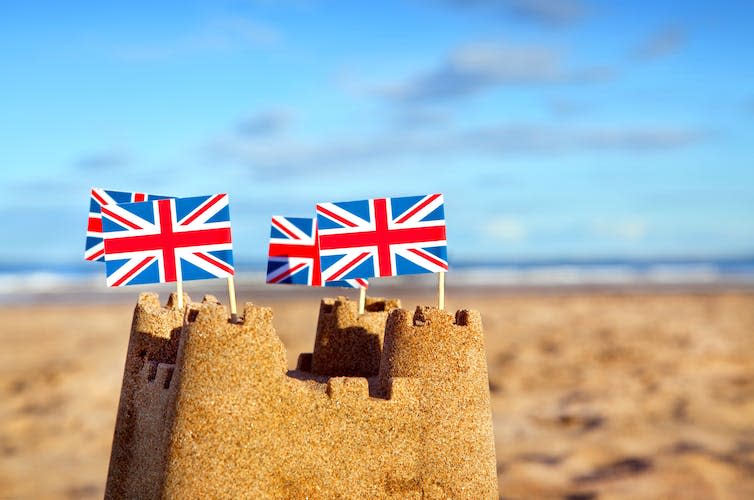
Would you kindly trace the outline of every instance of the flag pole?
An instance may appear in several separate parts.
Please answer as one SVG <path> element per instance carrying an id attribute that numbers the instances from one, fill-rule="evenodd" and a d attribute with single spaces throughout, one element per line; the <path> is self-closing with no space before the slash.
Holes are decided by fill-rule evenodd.
<path id="1" fill-rule="evenodd" d="M 230 307 L 231 316 L 230 321 L 232 323 L 237 323 L 238 320 L 235 289 L 234 276 L 228 276 L 228 288 Z"/>
<path id="2" fill-rule="evenodd" d="M 438 309 L 444 310 L 445 306 L 445 271 L 438 273 Z"/>
<path id="3" fill-rule="evenodd" d="M 183 304 L 183 289 L 182 280 L 178 279 L 176 282 L 177 304 L 177 309 L 182 310 L 184 305 Z"/>
<path id="4" fill-rule="evenodd" d="M 364 314 L 365 310 L 366 294 L 366 287 L 362 287 L 360 288 L 359 297 L 359 302 L 358 311 L 359 315 Z"/>

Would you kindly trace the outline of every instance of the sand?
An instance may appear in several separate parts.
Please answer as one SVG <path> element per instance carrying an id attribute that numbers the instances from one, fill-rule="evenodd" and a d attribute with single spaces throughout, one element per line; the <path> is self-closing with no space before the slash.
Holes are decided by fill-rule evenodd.
<path id="1" fill-rule="evenodd" d="M 503 498 L 754 498 L 754 294 L 735 293 L 512 296 L 492 293 L 481 295 L 455 293 L 448 298 L 448 309 L 472 308 L 481 311 L 488 356 L 499 487 Z M 134 300 L 118 305 L 0 307 L 0 477 L 0 498 L 102 498 L 133 306 Z M 273 324 L 286 346 L 288 367 L 295 368 L 298 353 L 312 350 L 319 300 L 298 299 L 290 301 L 266 301 L 275 311 Z M 401 295 L 403 306 L 409 308 L 418 303 Z"/>
<path id="2" fill-rule="evenodd" d="M 401 309 L 387 310 L 386 300 L 367 301 L 367 313 L 357 317 L 357 303 L 346 300 L 322 300 L 316 338 L 323 347 L 335 346 L 336 357 L 345 363 L 323 363 L 334 372 L 287 371 L 285 350 L 272 325 L 272 309 L 246 303 L 239 322 L 228 322 L 229 311 L 211 295 L 198 303 L 185 296 L 186 318 L 175 308 L 175 293 L 163 309 L 156 294 L 141 294 L 135 310 L 105 498 L 187 498 L 314 499 L 357 498 L 406 500 L 453 498 L 475 500 L 498 498 L 495 455 L 486 357 L 479 313 L 466 310 L 453 314 L 430 307 L 417 308 L 415 313 Z M 355 361 L 372 352 L 377 332 L 384 332 L 384 353 L 378 360 L 379 371 L 368 377 L 357 376 L 374 363 L 360 364 Z M 356 349 L 345 349 L 346 338 L 356 342 Z"/>

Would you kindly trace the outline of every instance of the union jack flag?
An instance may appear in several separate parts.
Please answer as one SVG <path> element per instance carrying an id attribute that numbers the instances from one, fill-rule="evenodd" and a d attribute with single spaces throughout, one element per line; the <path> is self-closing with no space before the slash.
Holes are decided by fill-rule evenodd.
<path id="1" fill-rule="evenodd" d="M 150 200 L 165 199 L 170 197 L 155 195 L 149 195 L 144 193 L 107 190 L 100 188 L 92 188 L 90 195 L 90 205 L 86 236 L 86 243 L 84 255 L 85 260 L 92 261 L 104 261 L 104 247 L 102 233 L 101 206 L 114 204 L 125 203 L 140 202 Z"/>
<path id="2" fill-rule="evenodd" d="M 358 288 L 367 288 L 368 284 L 366 279 L 353 279 L 327 282 L 323 283 L 321 278 L 319 250 L 317 243 L 317 236 L 316 219 L 273 216 L 271 226 L 267 275 L 267 283 L 276 284 L 298 284 L 312 286 L 328 286 Z"/>
<path id="3" fill-rule="evenodd" d="M 316 205 L 322 275 L 325 280 L 394 276 L 408 274 L 445 272 L 448 268 L 447 255 L 446 228 L 444 214 L 444 201 L 442 193 L 429 195 L 393 198 L 383 198 L 334 203 L 321 203 Z"/>
<path id="4" fill-rule="evenodd" d="M 129 285 L 228 277 L 234 275 L 228 194 L 216 194 L 199 197 L 166 199 L 144 202 L 101 206 L 102 214 L 107 283 L 111 287 Z"/>

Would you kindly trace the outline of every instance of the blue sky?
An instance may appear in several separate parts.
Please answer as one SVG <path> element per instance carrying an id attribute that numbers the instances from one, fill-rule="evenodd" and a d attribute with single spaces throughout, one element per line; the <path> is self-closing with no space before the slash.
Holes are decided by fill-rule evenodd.
<path id="1" fill-rule="evenodd" d="M 263 260 L 271 215 L 309 216 L 315 202 L 442 192 L 446 195 L 450 255 L 452 260 L 629 257 L 700 257 L 754 255 L 754 2 L 592 2 L 584 0 L 409 0 L 404 2 L 252 1 L 4 3 L 0 21 L 0 209 L 7 239 L 0 248 L 0 261 L 77 261 L 82 253 L 90 186 L 184 196 L 229 192 L 237 260 Z"/>

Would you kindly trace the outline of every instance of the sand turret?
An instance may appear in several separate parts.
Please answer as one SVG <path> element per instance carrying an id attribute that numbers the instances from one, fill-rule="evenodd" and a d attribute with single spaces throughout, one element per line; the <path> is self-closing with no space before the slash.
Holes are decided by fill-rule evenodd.
<path id="1" fill-rule="evenodd" d="M 183 324 L 183 312 L 176 308 L 177 295 L 172 293 L 165 308 L 161 307 L 157 294 L 145 293 L 140 295 L 134 312 L 124 373 L 109 468 L 106 495 L 110 498 L 125 498 L 132 491 L 159 492 L 164 475 L 162 451 L 167 445 L 171 421 L 175 391 L 173 377 L 177 352 Z M 189 302 L 189 297 L 184 294 L 184 302 Z"/>
<path id="2" fill-rule="evenodd" d="M 453 315 L 425 307 L 412 314 L 400 309 L 385 312 L 384 350 L 377 364 L 349 365 L 373 375 L 366 377 L 315 374 L 301 362 L 298 370 L 286 371 L 284 347 L 272 328 L 272 310 L 246 303 L 241 324 L 228 323 L 228 311 L 210 296 L 200 304 L 188 302 L 182 328 L 177 332 L 178 346 L 171 375 L 169 360 L 151 359 L 129 349 L 106 497 L 113 498 L 474 498 L 497 498 L 494 449 L 482 334 L 478 314 L 466 311 Z M 151 338 L 165 331 L 166 319 L 178 313 L 171 307 L 157 308 L 155 296 L 141 296 L 136 308 L 132 337 L 140 331 Z M 342 301 L 325 300 L 320 315 L 335 314 L 328 320 L 345 328 L 364 327 L 364 319 L 349 319 L 351 306 Z M 137 390 L 126 391 L 126 377 Z M 124 394 L 132 394 L 130 403 L 124 404 Z M 132 375 L 131 366 L 140 366 Z"/>
<path id="3" fill-rule="evenodd" d="M 494 439 L 490 411 L 489 386 L 481 318 L 478 312 L 466 310 L 457 311 L 454 315 L 433 307 L 417 307 L 414 313 L 399 308 L 391 312 L 387 322 L 378 385 L 394 399 L 396 381 L 411 381 L 419 392 L 418 414 L 427 419 L 428 423 L 415 427 L 420 439 L 416 445 L 423 451 L 427 467 L 422 471 L 424 483 L 439 487 L 433 494 L 435 498 L 485 498 L 489 490 L 484 489 L 495 476 Z"/>
<path id="4" fill-rule="evenodd" d="M 462 310 L 453 315 L 433 307 L 418 307 L 413 314 L 405 310 L 396 310 L 390 316 L 386 328 L 389 333 L 385 339 L 384 351 L 379 370 L 381 382 L 393 377 L 410 377 L 432 379 L 452 379 L 461 374 L 474 374 L 478 377 L 486 377 L 486 361 L 480 314 L 474 311 Z"/>
<path id="5" fill-rule="evenodd" d="M 400 302 L 394 299 L 374 298 L 366 298 L 365 314 L 358 314 L 357 304 L 342 297 L 335 299 L 324 299 L 321 304 L 318 320 L 314 347 L 309 371 L 317 375 L 370 377 L 377 375 L 380 364 L 386 320 L 390 311 L 400 307 Z"/>

